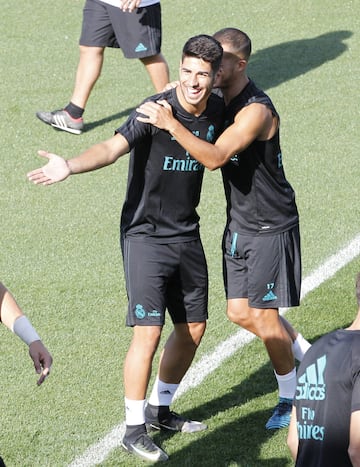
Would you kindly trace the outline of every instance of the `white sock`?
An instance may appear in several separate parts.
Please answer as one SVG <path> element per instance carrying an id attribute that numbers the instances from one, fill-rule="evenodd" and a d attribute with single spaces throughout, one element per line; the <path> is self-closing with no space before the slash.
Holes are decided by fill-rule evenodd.
<path id="1" fill-rule="evenodd" d="M 166 383 L 160 380 L 157 375 L 154 385 L 148 403 L 154 406 L 170 406 L 176 391 L 180 384 L 174 384 Z"/>
<path id="2" fill-rule="evenodd" d="M 296 339 L 293 343 L 293 347 L 292 345 L 294 357 L 300 362 L 302 361 L 303 357 L 306 352 L 311 346 L 311 345 L 299 332 Z"/>
<path id="3" fill-rule="evenodd" d="M 125 407 L 126 425 L 141 425 L 145 423 L 145 406 L 146 400 L 130 400 L 125 397 Z"/>
<path id="4" fill-rule="evenodd" d="M 296 369 L 295 367 L 292 371 L 287 374 L 283 375 L 279 375 L 274 371 L 278 383 L 279 391 L 279 397 L 291 399 L 294 397 L 296 389 Z"/>

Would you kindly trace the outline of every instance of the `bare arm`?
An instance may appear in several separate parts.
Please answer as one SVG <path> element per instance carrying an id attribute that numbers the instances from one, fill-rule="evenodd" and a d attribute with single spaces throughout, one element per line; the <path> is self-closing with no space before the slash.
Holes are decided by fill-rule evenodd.
<path id="1" fill-rule="evenodd" d="M 350 439 L 348 451 L 353 467 L 360 467 L 360 411 L 356 411 L 351 414 L 350 425 Z"/>
<path id="2" fill-rule="evenodd" d="M 12 330 L 15 320 L 21 316 L 23 316 L 23 313 L 15 300 L 13 296 L 0 281 L 0 320 L 8 329 Z"/>
<path id="3" fill-rule="evenodd" d="M 66 179 L 69 175 L 82 173 L 92 171 L 111 164 L 115 162 L 119 157 L 129 152 L 129 146 L 127 141 L 121 134 L 116 134 L 115 136 L 103 142 L 97 144 L 91 147 L 78 156 L 71 159 L 67 160 L 55 154 L 50 153 L 46 151 L 38 151 L 39 155 L 48 159 L 48 163 L 44 166 L 32 171 L 27 174 L 28 179 L 36 184 L 49 185 Z"/>
<path id="4" fill-rule="evenodd" d="M 151 102 L 144 103 L 136 110 L 146 117 L 138 116 L 137 119 L 142 122 L 150 123 L 157 127 L 167 131 L 197 160 L 210 170 L 214 170 L 226 164 L 234 155 L 243 151 L 256 139 L 266 139 L 272 136 L 277 125 L 271 112 L 265 105 L 255 103 L 243 108 L 236 116 L 234 123 L 227 128 L 218 139 L 215 144 L 211 144 L 195 136 L 188 130 L 173 116 L 171 108 L 167 101 L 162 100 L 157 103 Z"/>
<path id="5" fill-rule="evenodd" d="M 41 385 L 49 373 L 52 363 L 52 357 L 40 339 L 33 327 L 23 313 L 13 296 L 4 285 L 0 281 L 0 318 L 4 325 L 14 332 L 29 345 L 29 355 L 33 361 L 36 373 L 40 375 L 40 376 L 36 384 Z"/>
<path id="6" fill-rule="evenodd" d="M 288 432 L 287 440 L 287 444 L 290 450 L 291 455 L 294 461 L 296 460 L 298 449 L 298 440 L 297 423 L 296 410 L 294 406 L 293 405 L 291 416 L 290 424 Z"/>

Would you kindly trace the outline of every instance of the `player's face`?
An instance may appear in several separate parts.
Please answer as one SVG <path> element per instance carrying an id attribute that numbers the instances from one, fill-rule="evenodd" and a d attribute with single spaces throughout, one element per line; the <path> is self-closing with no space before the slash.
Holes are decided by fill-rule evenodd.
<path id="1" fill-rule="evenodd" d="M 215 80 L 214 87 L 221 88 L 226 88 L 234 83 L 234 82 L 238 77 L 238 73 L 240 70 L 239 65 L 245 61 L 238 57 L 231 49 L 228 44 L 224 43 L 225 44 L 221 44 L 223 48 L 223 56 L 221 64 L 219 71 L 216 76 Z"/>
<path id="2" fill-rule="evenodd" d="M 179 98 L 184 102 L 180 102 L 187 107 L 202 108 L 206 103 L 212 89 L 214 81 L 214 74 L 211 67 L 211 64 L 201 59 L 193 57 L 184 57 L 184 60 L 181 62 L 179 75 L 180 89 Z"/>

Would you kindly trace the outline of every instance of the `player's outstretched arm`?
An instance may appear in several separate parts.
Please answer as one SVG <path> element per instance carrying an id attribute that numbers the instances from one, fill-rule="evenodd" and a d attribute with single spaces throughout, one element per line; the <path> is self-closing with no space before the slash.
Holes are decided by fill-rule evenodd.
<path id="1" fill-rule="evenodd" d="M 48 185 L 65 180 L 70 175 L 83 173 L 95 170 L 114 163 L 119 157 L 127 153 L 130 149 L 127 140 L 121 134 L 117 134 L 111 138 L 92 146 L 76 157 L 66 160 L 62 157 L 42 150 L 37 152 L 39 155 L 48 159 L 48 163 L 42 167 L 29 172 L 27 176 L 29 180 L 36 184 Z"/>

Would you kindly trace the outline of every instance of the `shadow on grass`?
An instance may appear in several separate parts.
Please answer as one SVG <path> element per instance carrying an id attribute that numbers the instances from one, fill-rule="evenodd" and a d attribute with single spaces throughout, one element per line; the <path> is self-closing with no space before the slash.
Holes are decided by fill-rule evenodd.
<path id="1" fill-rule="evenodd" d="M 301 39 L 283 43 L 264 49 L 258 51 L 250 58 L 248 70 L 249 76 L 264 90 L 278 86 L 282 83 L 293 79 L 321 66 L 325 63 L 334 60 L 349 48 L 343 41 L 350 38 L 354 34 L 350 31 L 343 30 L 326 33 L 311 39 Z"/>
<path id="2" fill-rule="evenodd" d="M 343 41 L 351 37 L 353 33 L 345 30 L 326 33 L 311 39 L 304 39 L 287 42 L 257 51 L 251 58 L 249 64 L 248 73 L 258 86 L 265 90 L 279 85 L 284 82 L 288 81 L 308 72 L 322 65 L 327 62 L 335 59 L 348 49 L 347 45 Z M 133 108 L 129 108 L 120 112 L 86 124 L 85 131 L 90 131 L 109 122 L 118 120 L 129 115 Z M 140 102 L 134 102 L 134 107 Z"/>
<path id="3" fill-rule="evenodd" d="M 274 391 L 276 385 L 270 363 L 266 363 L 251 375 L 226 393 L 186 412 L 182 412 L 183 416 L 197 420 L 210 419 L 208 431 L 201 434 L 200 438 L 196 439 L 197 435 L 173 434 L 166 432 L 157 433 L 154 437 L 155 442 L 161 446 L 165 440 L 173 436 L 188 436 L 191 442 L 185 447 L 171 454 L 169 461 L 166 465 L 173 466 L 215 466 L 219 467 L 228 465 L 249 466 L 253 467 L 257 465 L 272 467 L 278 467 L 289 465 L 289 459 L 285 457 L 279 457 L 272 459 L 261 459 L 261 453 L 262 445 L 268 441 L 276 432 L 265 430 L 265 424 L 272 412 L 273 406 L 266 410 L 253 411 L 233 422 L 222 424 L 215 430 L 211 430 L 211 419 L 220 414 L 238 407 L 252 400 Z"/>
<path id="4" fill-rule="evenodd" d="M 134 109 L 135 107 L 138 103 L 134 103 L 134 107 L 131 108 L 127 108 L 127 109 L 120 112 L 103 118 L 99 120 L 88 123 L 85 124 L 85 132 L 89 132 L 97 127 L 101 126 L 113 121 L 119 121 L 123 118 L 128 116 Z M 120 122 L 116 127 L 116 128 L 120 126 Z"/>
<path id="5" fill-rule="evenodd" d="M 208 430 L 200 435 L 173 434 L 168 432 L 155 433 L 154 441 L 161 446 L 165 441 L 173 436 L 193 436 L 188 445 L 171 454 L 169 461 L 166 465 L 173 466 L 191 467 L 214 466 L 219 467 L 234 466 L 247 467 L 252 466 L 279 467 L 291 465 L 290 457 L 280 457 L 265 459 L 261 458 L 262 446 L 278 432 L 264 429 L 266 422 L 271 415 L 274 406 L 276 402 L 267 409 L 251 410 L 244 416 L 240 416 L 237 420 L 230 423 L 217 424 L 217 428 L 213 430 L 211 426 L 211 420 L 231 410 L 238 411 L 241 406 L 276 390 L 276 382 L 271 364 L 267 362 L 238 384 L 232 386 L 231 390 L 181 414 L 187 418 L 198 420 L 210 420 Z M 317 335 L 308 341 L 313 342 L 322 336 Z M 234 412 L 230 418 L 234 419 Z"/>
<path id="6" fill-rule="evenodd" d="M 266 459 L 262 459 L 260 453 L 261 445 L 269 440 L 275 433 L 264 429 L 263 419 L 267 416 L 267 411 L 258 411 L 251 413 L 238 421 L 232 422 L 222 426 L 197 440 L 192 442 L 187 446 L 171 455 L 167 464 L 169 466 L 207 467 L 211 466 L 222 467 L 229 466 L 254 467 L 258 466 L 277 467 L 281 467 L 289 465 L 289 458 L 282 456 Z M 160 434 L 154 437 L 155 442 L 161 442 Z M 189 434 L 187 435 L 182 434 L 176 436 L 197 436 Z"/>
<path id="7" fill-rule="evenodd" d="M 279 467 L 292 465 L 290 455 L 286 456 L 264 459 L 261 453 L 263 445 L 278 432 L 265 430 L 265 424 L 272 412 L 273 405 L 268 409 L 250 410 L 245 416 L 241 416 L 235 421 L 229 423 L 217 424 L 217 429 L 212 429 L 211 420 L 224 414 L 225 420 L 225 413 L 232 410 L 237 411 L 239 407 L 276 390 L 276 385 L 271 364 L 267 362 L 238 384 L 232 386 L 231 390 L 181 414 L 185 417 L 196 420 L 210 420 L 208 430 L 198 435 L 174 434 L 166 432 L 157 433 L 154 437 L 155 442 L 161 446 L 165 441 L 173 436 L 193 436 L 188 445 L 171 454 L 168 465 L 173 466 L 191 467 L 195 465 L 198 467 L 207 466 L 225 467 L 229 466 L 250 467 Z M 312 343 L 323 335 L 319 334 L 308 340 Z M 231 417 L 234 420 L 234 412 Z"/>

